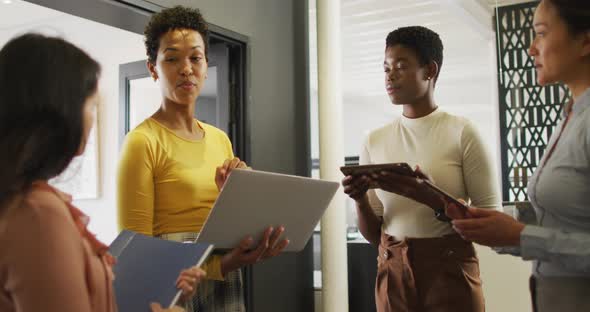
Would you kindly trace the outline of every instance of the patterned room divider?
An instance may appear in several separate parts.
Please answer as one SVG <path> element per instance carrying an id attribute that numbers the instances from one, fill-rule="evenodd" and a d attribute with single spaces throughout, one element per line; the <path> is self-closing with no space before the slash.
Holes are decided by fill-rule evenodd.
<path id="1" fill-rule="evenodd" d="M 497 43 L 499 48 L 498 59 L 499 100 L 503 201 L 524 201 L 528 200 L 526 189 L 528 181 L 537 167 L 545 149 L 549 138 L 559 120 L 563 104 L 569 100 L 570 96 L 567 90 L 563 85 L 555 84 L 542 87 L 537 84 L 533 59 L 528 54 L 529 47 L 534 38 L 533 21 L 534 9 L 538 2 L 531 2 L 498 8 Z"/>

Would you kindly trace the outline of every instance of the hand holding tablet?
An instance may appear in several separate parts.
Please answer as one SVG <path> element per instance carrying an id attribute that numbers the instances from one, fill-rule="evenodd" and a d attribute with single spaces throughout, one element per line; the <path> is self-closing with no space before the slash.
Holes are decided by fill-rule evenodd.
<path id="1" fill-rule="evenodd" d="M 463 215 L 466 215 L 468 205 L 467 205 L 436 185 L 422 173 L 418 170 L 414 170 L 406 163 L 387 163 L 383 164 L 374 164 L 366 165 L 344 166 L 339 168 L 344 175 L 356 177 L 365 176 L 370 179 L 369 188 L 383 188 L 372 177 L 376 174 L 378 175 L 383 172 L 383 174 L 392 173 L 406 177 L 412 177 L 417 184 L 422 184 L 442 198 L 447 204 L 451 203 L 458 208 Z M 435 212 L 436 218 L 442 221 L 448 222 L 452 219 L 445 214 L 445 208 L 436 209 L 432 207 Z M 404 192 L 400 192 L 392 191 L 400 195 L 408 197 Z"/>

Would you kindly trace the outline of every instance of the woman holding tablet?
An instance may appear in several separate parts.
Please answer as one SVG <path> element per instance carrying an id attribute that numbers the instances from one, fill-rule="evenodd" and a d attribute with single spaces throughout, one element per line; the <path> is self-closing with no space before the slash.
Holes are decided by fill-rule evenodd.
<path id="1" fill-rule="evenodd" d="M 442 66 L 443 46 L 438 34 L 424 27 L 415 26 L 396 29 L 387 36 L 384 56 L 385 87 L 393 105 L 403 105 L 403 115 L 368 135 L 360 155 L 360 164 L 407 163 L 413 166 L 419 165 L 415 177 L 384 170 L 365 175 L 347 175 L 342 182 L 346 193 L 356 201 L 360 232 L 368 241 L 379 247 L 378 268 L 376 284 L 376 302 L 378 311 L 432 311 L 477 312 L 484 311 L 484 301 L 479 274 L 478 260 L 473 245 L 455 234 L 450 224 L 435 218 L 433 210 L 443 210 L 446 203 L 421 180 L 426 179 L 422 169 L 430 174 L 438 186 L 457 197 L 469 198 L 480 206 L 493 209 L 499 206 L 500 200 L 492 165 L 474 126 L 465 119 L 441 111 L 434 100 L 434 92 Z"/>

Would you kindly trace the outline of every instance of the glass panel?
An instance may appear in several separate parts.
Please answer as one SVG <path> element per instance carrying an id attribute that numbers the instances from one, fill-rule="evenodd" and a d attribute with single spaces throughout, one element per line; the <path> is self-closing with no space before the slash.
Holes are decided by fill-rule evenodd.
<path id="1" fill-rule="evenodd" d="M 129 83 L 129 104 L 130 108 L 129 117 L 129 129 L 132 130 L 143 121 L 157 111 L 161 103 L 161 92 L 156 82 L 154 82 L 152 77 L 147 77 L 130 80 Z"/>
<path id="2" fill-rule="evenodd" d="M 197 100 L 197 104 L 195 110 L 195 117 L 202 122 L 219 127 L 219 111 L 217 93 L 217 66 L 209 66 L 207 73 L 207 79 Z"/>

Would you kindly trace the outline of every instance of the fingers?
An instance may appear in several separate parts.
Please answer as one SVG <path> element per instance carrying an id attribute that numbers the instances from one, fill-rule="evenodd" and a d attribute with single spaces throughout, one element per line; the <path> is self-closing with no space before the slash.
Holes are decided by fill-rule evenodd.
<path id="1" fill-rule="evenodd" d="M 194 267 L 189 269 L 183 270 L 177 280 L 176 285 L 177 288 L 182 290 L 182 293 L 185 298 L 189 298 L 193 296 L 199 283 L 206 274 L 204 271 L 196 267 Z"/>
<path id="2" fill-rule="evenodd" d="M 242 261 L 243 265 L 248 264 L 252 264 L 256 263 L 261 259 L 262 259 L 264 255 L 269 247 L 270 236 L 273 232 L 273 228 L 269 226 L 265 231 L 262 239 L 258 243 L 257 247 L 253 250 L 246 253 L 242 255 Z"/>
<path id="3" fill-rule="evenodd" d="M 242 161 L 237 157 L 232 158 L 234 159 L 230 159 L 226 160 L 227 166 L 225 167 L 229 170 L 237 168 L 239 169 L 243 169 L 248 168 L 247 164 L 243 161 Z"/>
<path id="4" fill-rule="evenodd" d="M 284 232 L 285 230 L 283 226 L 281 226 L 275 230 L 272 235 L 269 242 L 269 248 L 267 249 L 262 257 L 263 259 L 274 257 L 281 253 L 286 246 L 288 245 L 289 241 L 285 239 L 279 242 L 278 241 L 280 237 Z"/>
<path id="5" fill-rule="evenodd" d="M 448 203 L 446 206 L 445 210 L 445 214 L 450 218 L 455 220 L 456 219 L 463 219 L 466 217 L 463 210 L 460 207 L 453 203 Z"/>
<path id="6" fill-rule="evenodd" d="M 478 218 L 489 217 L 493 216 L 501 212 L 499 212 L 492 209 L 485 209 L 473 207 L 468 207 L 468 213 L 474 217 L 474 218 Z"/>
<path id="7" fill-rule="evenodd" d="M 275 229 L 270 237 L 269 244 L 269 249 L 272 249 L 277 243 L 277 242 L 282 234 L 284 233 L 285 229 L 283 226 L 279 226 L 276 230 Z"/>
<path id="8" fill-rule="evenodd" d="M 240 161 L 241 160 L 237 157 L 234 157 L 234 158 L 230 160 L 228 168 L 230 169 L 234 169 L 235 168 L 239 165 Z"/>
<path id="9" fill-rule="evenodd" d="M 252 237 L 248 237 L 242 240 L 239 245 L 228 254 L 225 255 L 224 258 L 227 263 L 226 273 L 234 269 L 259 262 L 260 260 L 276 256 L 282 252 L 287 247 L 290 242 L 287 238 L 279 241 L 280 237 L 285 231 L 284 227 L 280 226 L 275 230 L 271 227 L 267 228 L 254 250 L 251 249 L 253 242 Z"/>
<path id="10" fill-rule="evenodd" d="M 350 175 L 344 177 L 341 182 L 343 186 L 350 186 L 348 185 L 354 186 L 358 186 L 363 184 L 370 180 L 367 176 L 363 175 L 355 176 L 350 176 Z"/>
<path id="11" fill-rule="evenodd" d="M 195 292 L 196 285 L 193 286 L 191 282 L 184 280 L 181 281 L 181 282 L 177 284 L 177 289 L 183 290 L 182 291 L 182 295 L 184 298 L 188 298 L 193 296 Z"/>
<path id="12" fill-rule="evenodd" d="M 411 177 L 403 175 L 388 171 L 381 171 L 377 173 L 373 173 L 371 177 L 376 180 L 400 185 L 409 185 L 414 186 L 418 184 L 415 177 Z"/>
<path id="13" fill-rule="evenodd" d="M 415 190 L 418 185 L 416 178 L 408 177 L 397 174 L 392 172 L 381 171 L 381 172 L 372 174 L 371 179 L 374 181 L 376 181 L 380 189 L 390 192 L 398 194 L 402 196 L 411 197 Z"/>
<path id="14" fill-rule="evenodd" d="M 150 306 L 152 312 L 161 312 L 163 310 L 160 304 L 158 303 L 151 303 Z"/>
<path id="15" fill-rule="evenodd" d="M 231 163 L 232 159 L 226 159 L 223 164 L 222 167 L 226 169 L 229 168 L 229 164 Z"/>
<path id="16" fill-rule="evenodd" d="M 225 168 L 226 172 L 226 176 L 230 176 L 229 175 L 233 169 L 251 169 L 245 162 L 240 160 L 237 156 L 232 159 L 227 159 L 224 163 L 223 167 Z"/>
<path id="17" fill-rule="evenodd" d="M 485 227 L 489 224 L 490 220 L 489 218 L 472 218 L 468 219 L 463 219 L 453 220 L 452 223 L 454 228 L 458 231 L 464 231 L 477 230 Z"/>
<path id="18" fill-rule="evenodd" d="M 216 168 L 215 181 L 220 191 L 228 177 L 232 170 L 237 168 L 240 169 L 251 169 L 245 162 L 240 160 L 238 157 L 235 157 L 231 159 L 226 159 L 222 165 Z"/>
<path id="19" fill-rule="evenodd" d="M 219 179 L 223 181 L 225 181 L 227 173 L 227 168 L 226 170 L 225 166 L 219 166 L 217 167 L 216 168 L 215 179 L 217 180 Z"/>
<path id="20" fill-rule="evenodd" d="M 244 255 L 248 253 L 252 246 L 254 241 L 252 237 L 248 236 L 241 240 L 240 243 L 229 252 L 224 255 L 221 260 L 222 273 L 225 277 L 225 274 L 239 268 L 243 267 L 246 263 L 243 259 Z"/>
<path id="21" fill-rule="evenodd" d="M 182 271 L 181 272 L 176 282 L 178 283 L 183 280 L 194 283 L 195 282 L 201 280 L 202 278 L 206 276 L 206 272 L 201 269 L 197 267 L 191 267 L 193 268 L 186 269 Z"/>
<path id="22" fill-rule="evenodd" d="M 259 242 L 257 248 L 248 256 L 252 259 L 249 260 L 252 261 L 256 262 L 260 259 L 261 259 L 264 254 L 269 247 L 269 240 L 271 235 L 273 231 L 273 227 L 270 227 L 265 230 L 263 237 Z"/>
<path id="23" fill-rule="evenodd" d="M 269 226 L 265 231 L 262 239 L 258 243 L 257 247 L 253 250 L 251 250 L 253 243 L 252 237 L 247 237 L 241 241 L 238 247 L 234 248 L 231 253 L 231 256 L 236 263 L 237 263 L 237 267 L 243 267 L 244 265 L 256 263 L 263 255 L 269 246 L 269 241 L 273 228 Z"/>
<path id="24" fill-rule="evenodd" d="M 176 306 L 172 308 L 168 309 L 163 309 L 159 303 L 150 303 L 150 308 L 152 312 L 183 312 L 185 311 L 183 308 Z"/>
<path id="25" fill-rule="evenodd" d="M 215 177 L 215 184 L 220 192 L 227 178 L 227 170 L 223 165 L 216 168 Z"/>
<path id="26" fill-rule="evenodd" d="M 424 179 L 429 180 L 429 176 L 424 173 L 418 165 L 416 165 L 414 171 L 418 177 Z"/>
<path id="27" fill-rule="evenodd" d="M 343 191 L 350 197 L 356 200 L 360 198 L 365 195 L 369 188 L 371 180 L 368 177 L 364 176 L 355 177 L 351 176 L 346 176 L 342 181 L 343 187 Z"/>
<path id="28" fill-rule="evenodd" d="M 285 239 L 281 241 L 278 244 L 272 248 L 268 249 L 264 257 L 265 259 L 274 257 L 278 255 L 287 247 L 290 242 L 289 240 Z"/>
<path id="29" fill-rule="evenodd" d="M 470 231 L 464 230 L 466 231 L 458 231 L 457 233 L 464 239 L 470 241 L 474 241 L 478 240 L 478 236 L 477 231 Z"/>
<path id="30" fill-rule="evenodd" d="M 247 165 L 244 161 L 240 161 L 236 166 L 236 168 L 241 169 L 251 169 L 251 168 L 247 166 Z"/>
<path id="31" fill-rule="evenodd" d="M 253 238 L 249 236 L 248 236 L 241 241 L 237 248 L 234 249 L 234 251 L 244 252 L 249 250 L 251 247 L 253 243 Z"/>

